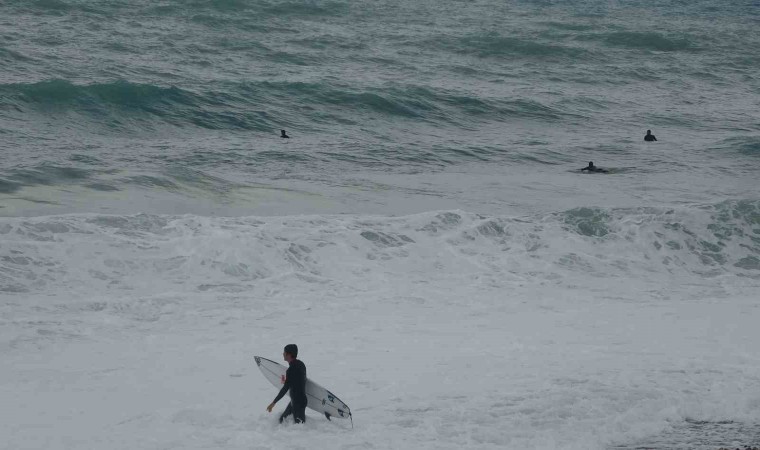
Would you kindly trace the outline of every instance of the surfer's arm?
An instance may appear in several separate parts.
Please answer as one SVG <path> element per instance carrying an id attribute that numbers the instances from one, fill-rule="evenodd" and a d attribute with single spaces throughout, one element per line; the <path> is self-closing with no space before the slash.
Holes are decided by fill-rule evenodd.
<path id="1" fill-rule="evenodd" d="M 282 388 L 272 403 L 273 404 L 277 403 L 287 392 L 290 388 L 289 378 L 286 378 Z"/>

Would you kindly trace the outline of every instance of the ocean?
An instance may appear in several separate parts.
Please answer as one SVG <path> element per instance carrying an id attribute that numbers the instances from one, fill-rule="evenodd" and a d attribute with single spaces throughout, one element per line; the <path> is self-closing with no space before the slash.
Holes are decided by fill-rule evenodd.
<path id="1" fill-rule="evenodd" d="M 0 448 L 319 448 L 712 449 L 760 444 L 760 3 L 756 1 L 516 0 L 303 1 L 255 0 L 1 0 L 0 5 L 0 391 Z M 278 359 L 284 344 L 298 343 L 309 374 L 352 407 L 355 428 L 311 414 L 305 427 L 281 426 L 264 410 L 275 394 L 253 363 L 253 354 Z M 607 173 L 580 172 L 591 161 Z M 650 129 L 658 142 L 643 141 Z"/>

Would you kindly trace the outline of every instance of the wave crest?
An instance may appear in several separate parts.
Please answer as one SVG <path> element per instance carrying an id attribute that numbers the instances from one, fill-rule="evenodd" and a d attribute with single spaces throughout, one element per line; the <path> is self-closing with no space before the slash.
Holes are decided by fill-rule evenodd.
<path id="1" fill-rule="evenodd" d="M 167 87 L 123 81 L 78 85 L 65 80 L 58 80 L 0 85 L 0 98 L 4 98 L 22 110 L 32 109 L 38 113 L 54 116 L 62 121 L 68 118 L 58 113 L 72 111 L 92 121 L 113 129 L 122 129 L 134 127 L 153 129 L 157 122 L 181 127 L 191 125 L 209 129 L 224 129 L 271 130 L 273 126 L 260 111 L 230 108 L 221 101 L 225 96 L 213 93 L 200 94 L 173 86 Z"/>
<path id="2" fill-rule="evenodd" d="M 292 276 L 305 283 L 338 283 L 363 287 L 386 278 L 424 280 L 475 276 L 507 285 L 517 277 L 524 283 L 576 284 L 578 277 L 673 282 L 674 276 L 686 283 L 695 283 L 705 277 L 728 276 L 727 282 L 760 279 L 760 200 L 742 200 L 682 209 L 645 208 L 627 209 L 583 208 L 528 218 L 489 217 L 458 211 L 432 212 L 403 217 L 327 216 L 302 216 L 271 218 L 219 218 L 144 215 L 126 216 L 73 215 L 0 220 L 0 290 L 9 293 L 69 289 L 123 290 L 158 289 L 213 289 L 216 285 L 242 292 L 270 279 Z"/>
<path id="3" fill-rule="evenodd" d="M 325 83 L 285 82 L 262 81 L 226 84 L 215 91 L 199 92 L 173 86 L 167 87 L 122 81 L 81 85 L 62 80 L 52 80 L 28 84 L 24 83 L 0 85 L 0 97 L 20 110 L 52 116 L 61 121 L 72 120 L 64 113 L 73 112 L 92 122 L 114 129 L 152 129 L 161 124 L 176 126 L 193 126 L 210 129 L 269 131 L 277 129 L 283 123 L 311 123 L 356 124 L 358 115 L 364 115 L 366 119 L 409 119 L 427 122 L 441 122 L 461 126 L 467 123 L 518 118 L 545 121 L 555 121 L 567 116 L 567 112 L 532 99 L 484 98 L 468 92 L 461 92 L 410 85 L 393 84 L 383 87 L 365 89 Z M 299 117 L 283 105 L 293 102 L 310 106 L 299 112 Z"/>

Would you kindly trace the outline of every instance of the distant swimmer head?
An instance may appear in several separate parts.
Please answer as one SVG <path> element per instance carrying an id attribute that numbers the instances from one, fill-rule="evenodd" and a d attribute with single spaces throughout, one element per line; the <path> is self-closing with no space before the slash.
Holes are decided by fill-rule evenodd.
<path id="1" fill-rule="evenodd" d="M 286 130 L 281 130 L 281 138 L 291 138 L 286 134 Z"/>
<path id="2" fill-rule="evenodd" d="M 593 162 L 591 161 L 589 161 L 588 166 L 589 168 L 593 168 L 595 167 Z"/>
<path id="3" fill-rule="evenodd" d="M 298 348 L 296 344 L 289 344 L 284 347 L 284 349 L 283 356 L 286 361 L 290 361 L 290 359 L 296 359 L 298 354 Z"/>
<path id="4" fill-rule="evenodd" d="M 647 135 L 651 135 L 651 130 L 647 130 Z"/>

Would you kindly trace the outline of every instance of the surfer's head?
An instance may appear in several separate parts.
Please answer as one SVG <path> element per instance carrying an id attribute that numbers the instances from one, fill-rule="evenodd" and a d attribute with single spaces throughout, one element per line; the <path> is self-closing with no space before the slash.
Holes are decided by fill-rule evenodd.
<path id="1" fill-rule="evenodd" d="M 651 130 L 647 130 L 647 135 L 651 135 Z"/>
<path id="2" fill-rule="evenodd" d="M 296 344 L 289 344 L 284 347 L 284 349 L 283 356 L 285 360 L 289 362 L 292 359 L 296 359 L 298 354 L 298 348 Z"/>
<path id="3" fill-rule="evenodd" d="M 588 167 L 592 168 L 590 167 L 594 167 L 594 163 L 591 161 L 589 161 L 588 166 Z"/>

